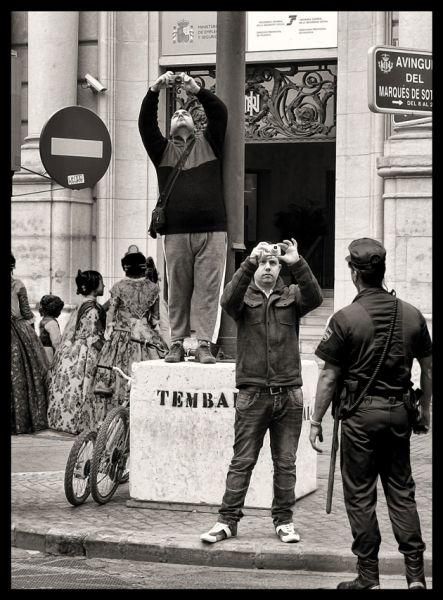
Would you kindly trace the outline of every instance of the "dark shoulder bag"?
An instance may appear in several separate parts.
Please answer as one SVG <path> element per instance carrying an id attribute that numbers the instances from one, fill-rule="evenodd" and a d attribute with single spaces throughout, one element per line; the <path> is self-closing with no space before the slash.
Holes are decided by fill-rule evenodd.
<path id="1" fill-rule="evenodd" d="M 162 234 L 166 224 L 166 206 L 176 180 L 186 161 L 195 143 L 195 136 L 188 143 L 174 168 L 171 172 L 164 188 L 160 194 L 155 207 L 152 212 L 151 221 L 148 231 L 150 236 L 155 239 L 157 238 L 157 234 Z"/>

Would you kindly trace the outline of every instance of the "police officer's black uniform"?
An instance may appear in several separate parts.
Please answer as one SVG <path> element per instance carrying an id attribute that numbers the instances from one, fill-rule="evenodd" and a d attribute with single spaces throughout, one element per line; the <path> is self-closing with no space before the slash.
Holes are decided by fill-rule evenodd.
<path id="1" fill-rule="evenodd" d="M 415 498 L 415 484 L 411 473 L 410 458 L 410 444 L 411 428 L 402 396 L 413 386 L 410 379 L 413 360 L 428 356 L 432 353 L 431 341 L 424 317 L 418 309 L 406 302 L 398 299 L 398 311 L 390 347 L 384 362 L 366 397 L 355 413 L 342 421 L 341 434 L 341 468 L 345 503 L 354 540 L 352 550 L 361 559 L 377 559 L 381 538 L 376 515 L 377 479 L 379 474 L 383 486 L 393 530 L 401 553 L 411 555 L 424 552 L 425 546 L 421 533 Z M 322 340 L 316 350 L 316 355 L 327 362 L 340 367 L 343 379 L 358 381 L 355 399 L 368 382 L 383 351 L 393 310 L 394 296 L 380 287 L 371 287 L 362 290 L 350 305 L 337 312 L 331 317 Z"/>

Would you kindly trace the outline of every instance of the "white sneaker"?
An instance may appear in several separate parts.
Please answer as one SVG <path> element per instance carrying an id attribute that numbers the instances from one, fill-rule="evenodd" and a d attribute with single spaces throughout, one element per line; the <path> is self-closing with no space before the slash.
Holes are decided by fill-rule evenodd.
<path id="1" fill-rule="evenodd" d="M 209 531 L 201 535 L 200 538 L 203 541 L 210 543 L 214 543 L 235 536 L 232 532 L 228 525 L 224 523 L 217 522 Z"/>
<path id="2" fill-rule="evenodd" d="M 300 542 L 300 537 L 299 533 L 295 529 L 293 522 L 285 524 L 279 525 L 275 528 L 276 533 L 282 542 Z"/>

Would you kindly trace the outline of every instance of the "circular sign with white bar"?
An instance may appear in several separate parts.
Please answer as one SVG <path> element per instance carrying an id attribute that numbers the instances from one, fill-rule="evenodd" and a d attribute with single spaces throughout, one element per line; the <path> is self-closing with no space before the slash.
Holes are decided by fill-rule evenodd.
<path id="1" fill-rule="evenodd" d="M 72 189 L 80 189 L 92 187 L 103 177 L 109 165 L 112 149 L 110 136 L 106 126 L 100 118 L 91 110 L 78 106 L 68 106 L 54 113 L 41 130 L 39 149 L 42 162 L 48 174 L 58 183 L 64 187 Z"/>

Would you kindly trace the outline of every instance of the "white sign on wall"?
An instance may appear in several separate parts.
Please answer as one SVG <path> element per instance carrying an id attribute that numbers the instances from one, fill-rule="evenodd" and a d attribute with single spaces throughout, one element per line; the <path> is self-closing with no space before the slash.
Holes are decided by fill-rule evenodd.
<path id="1" fill-rule="evenodd" d="M 161 52 L 163 56 L 172 55 L 184 55 L 216 53 L 217 12 L 189 11 L 163 11 L 161 14 Z"/>
<path id="2" fill-rule="evenodd" d="M 247 11 L 247 51 L 264 51 L 321 48 L 337 47 L 337 11 L 328 11 L 296 12 Z M 167 56 L 216 53 L 217 21 L 217 11 L 162 11 L 161 16 L 161 55 Z"/>
<path id="3" fill-rule="evenodd" d="M 294 11 L 286 12 L 254 11 L 247 13 L 247 52 L 262 51 L 320 48 L 333 48 L 337 46 L 337 11 L 320 11 L 302 12 Z"/>

